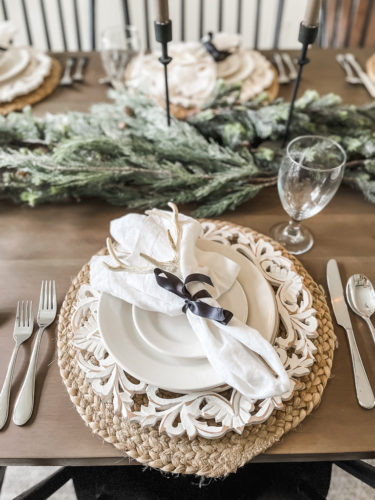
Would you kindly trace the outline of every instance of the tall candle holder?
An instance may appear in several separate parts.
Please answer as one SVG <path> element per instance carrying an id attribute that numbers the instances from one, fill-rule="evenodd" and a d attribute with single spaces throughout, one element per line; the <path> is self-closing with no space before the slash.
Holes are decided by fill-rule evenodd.
<path id="1" fill-rule="evenodd" d="M 169 127 L 170 125 L 170 103 L 169 99 L 168 76 L 167 65 L 171 62 L 172 58 L 168 54 L 168 44 L 172 39 L 172 22 L 169 18 L 166 22 L 155 21 L 154 24 L 156 41 L 161 43 L 162 54 L 159 60 L 164 66 L 165 88 L 165 97 L 166 107 L 167 121 Z"/>
<path id="2" fill-rule="evenodd" d="M 294 84 L 286 127 L 284 136 L 283 145 L 284 148 L 288 139 L 290 126 L 292 120 L 295 102 L 297 95 L 304 66 L 311 61 L 307 58 L 307 53 L 309 45 L 315 42 L 318 31 L 318 25 L 314 26 L 310 26 L 306 25 L 302 22 L 300 25 L 298 40 L 302 43 L 302 46 L 300 56 L 297 62 L 298 64 L 298 70 L 297 77 Z"/>

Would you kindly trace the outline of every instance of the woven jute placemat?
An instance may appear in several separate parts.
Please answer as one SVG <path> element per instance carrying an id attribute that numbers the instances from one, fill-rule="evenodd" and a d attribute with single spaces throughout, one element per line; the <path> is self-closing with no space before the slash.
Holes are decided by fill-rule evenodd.
<path id="1" fill-rule="evenodd" d="M 373 54 L 366 62 L 366 70 L 368 75 L 373 83 L 375 83 L 375 54 Z"/>
<path id="2" fill-rule="evenodd" d="M 0 104 L 0 115 L 6 115 L 11 112 L 21 110 L 25 107 L 39 102 L 52 93 L 58 85 L 60 80 L 62 69 L 60 63 L 55 59 L 51 57 L 51 69 L 49 75 L 44 80 L 41 86 L 28 94 L 17 97 L 12 102 Z"/>
<path id="3" fill-rule="evenodd" d="M 172 115 L 176 118 L 183 120 L 196 113 L 199 112 L 199 108 L 185 108 L 181 106 L 173 104 L 170 104 L 170 110 Z M 271 69 L 274 75 L 273 80 L 271 84 L 268 88 L 264 90 L 268 95 L 267 101 L 270 102 L 274 101 L 278 97 L 279 91 L 278 73 L 275 68 L 271 65 Z M 156 101 L 162 106 L 165 107 L 165 103 L 164 98 L 160 98 L 162 99 Z"/>
<path id="4" fill-rule="evenodd" d="M 316 284 L 301 263 L 272 240 L 258 233 L 252 232 L 255 239 L 263 238 L 293 262 L 298 273 L 303 277 L 305 285 L 311 292 L 318 322 L 317 336 L 313 341 L 317 349 L 314 363 L 309 374 L 300 379 L 304 386 L 303 390 L 298 390 L 290 400 L 285 402 L 284 410 L 275 410 L 265 423 L 246 427 L 241 436 L 234 432 L 229 432 L 222 438 L 211 440 L 200 437 L 190 440 L 185 436 L 179 438 L 161 434 L 154 427 L 144 428 L 118 415 L 114 414 L 112 404 L 102 402 L 99 396 L 94 393 L 77 361 L 77 351 L 72 344 L 73 334 L 70 321 L 76 299 L 77 292 L 81 285 L 89 282 L 89 264 L 85 264 L 74 280 L 66 296 L 60 312 L 58 327 L 58 361 L 62 378 L 71 399 L 81 417 L 94 433 L 113 445 L 124 454 L 145 465 L 174 473 L 193 474 L 210 477 L 219 477 L 234 472 L 254 457 L 263 452 L 281 439 L 285 434 L 299 425 L 313 409 L 319 405 L 323 391 L 330 376 L 336 340 L 329 311 L 322 288 Z M 226 222 L 210 221 L 215 223 L 217 227 L 230 226 L 241 232 L 246 228 Z"/>

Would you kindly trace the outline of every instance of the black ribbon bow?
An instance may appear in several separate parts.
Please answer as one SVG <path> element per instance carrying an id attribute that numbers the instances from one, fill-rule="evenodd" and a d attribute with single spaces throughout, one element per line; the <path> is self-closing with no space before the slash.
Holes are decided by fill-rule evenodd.
<path id="1" fill-rule="evenodd" d="M 154 270 L 155 277 L 158 285 L 170 292 L 184 299 L 185 303 L 182 310 L 185 314 L 188 308 L 192 313 L 204 318 L 216 321 L 223 325 L 227 325 L 233 316 L 233 313 L 222 308 L 212 306 L 199 300 L 203 298 L 211 298 L 211 296 L 207 290 L 203 289 L 193 295 L 187 290 L 186 285 L 191 282 L 198 282 L 207 284 L 214 286 L 210 278 L 204 274 L 196 273 L 188 275 L 183 283 L 177 276 L 156 267 Z"/>
<path id="2" fill-rule="evenodd" d="M 212 41 L 213 37 L 213 33 L 212 32 L 208 32 L 208 34 L 201 39 L 201 42 L 207 51 L 213 58 L 216 62 L 219 62 L 224 60 L 233 53 L 229 52 L 231 51 L 220 50 L 214 45 Z"/>

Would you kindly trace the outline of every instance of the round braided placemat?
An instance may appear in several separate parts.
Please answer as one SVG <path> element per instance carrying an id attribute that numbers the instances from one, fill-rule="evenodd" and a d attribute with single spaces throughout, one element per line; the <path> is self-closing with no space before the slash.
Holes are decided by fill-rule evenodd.
<path id="1" fill-rule="evenodd" d="M 172 438 L 165 434 L 160 434 L 156 428 L 143 428 L 115 414 L 111 403 L 103 403 L 98 395 L 93 392 L 77 362 L 77 352 L 72 343 L 73 334 L 70 321 L 74 308 L 77 292 L 81 285 L 89 282 L 89 263 L 84 266 L 74 280 L 66 296 L 60 312 L 58 327 L 58 360 L 61 374 L 71 399 L 85 423 L 97 434 L 125 454 L 143 464 L 169 472 L 200 475 L 210 477 L 218 477 L 234 472 L 255 456 L 263 452 L 301 422 L 319 404 L 331 370 L 336 338 L 334 332 L 329 311 L 322 288 L 317 285 L 299 261 L 289 254 L 278 244 L 269 238 L 258 233 L 252 232 L 255 239 L 261 238 L 269 242 L 293 262 L 298 273 L 303 277 L 305 285 L 311 292 L 318 322 L 317 336 L 313 341 L 317 349 L 314 363 L 309 374 L 301 378 L 304 388 L 295 392 L 293 397 L 285 403 L 284 410 L 276 410 L 264 423 L 246 427 L 241 435 L 230 431 L 222 438 L 211 440 L 200 437 L 190 440 L 185 436 Z M 246 228 L 226 222 L 212 220 L 218 228 L 225 226 L 235 228 L 237 232 L 250 231 Z"/>
<path id="2" fill-rule="evenodd" d="M 21 110 L 28 105 L 34 104 L 40 101 L 52 93 L 58 85 L 60 80 L 62 69 L 60 63 L 55 59 L 51 57 L 51 69 L 49 75 L 44 80 L 41 86 L 28 94 L 16 97 L 12 102 L 0 104 L 0 115 L 6 115 L 12 112 Z"/>
<path id="3" fill-rule="evenodd" d="M 170 109 L 171 113 L 174 117 L 182 120 L 186 119 L 190 116 L 195 114 L 200 111 L 198 108 L 185 108 L 181 106 L 173 104 L 170 104 Z M 279 91 L 279 87 L 278 74 L 274 66 L 271 64 L 271 69 L 274 75 L 273 81 L 270 86 L 263 91 L 268 94 L 267 102 L 269 103 L 273 101 L 278 97 Z M 157 100 L 157 101 L 161 106 L 165 107 L 164 97 Z"/>

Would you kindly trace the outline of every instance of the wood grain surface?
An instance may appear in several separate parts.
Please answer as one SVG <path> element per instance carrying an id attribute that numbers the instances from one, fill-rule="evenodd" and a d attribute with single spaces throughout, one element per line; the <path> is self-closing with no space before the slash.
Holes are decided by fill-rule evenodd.
<path id="1" fill-rule="evenodd" d="M 61 303 L 72 279 L 82 266 L 105 242 L 110 220 L 126 213 L 124 208 L 110 206 L 101 201 L 90 200 L 77 204 L 53 204 L 32 208 L 17 206 L 10 202 L 0 202 L 0 383 L 2 383 L 13 346 L 12 337 L 15 308 L 18 299 L 32 299 L 37 306 L 41 279 L 56 279 L 59 305 Z M 54 325 L 44 334 L 38 365 L 35 409 L 32 419 L 23 427 L 17 427 L 10 418 L 4 429 L 0 431 L 0 465 L 8 464 L 123 464 L 132 463 L 111 446 L 91 434 L 72 405 L 60 377 L 56 359 L 56 336 Z M 369 411 L 362 409 L 356 402 L 350 357 L 344 331 L 335 323 L 339 346 L 335 354 L 331 379 L 324 393 L 321 405 L 301 425 L 265 454 L 258 457 L 257 461 L 327 460 L 375 457 L 375 410 Z M 343 280 L 356 272 L 362 272 L 375 282 L 375 207 L 364 200 L 361 194 L 343 186 L 334 199 L 321 213 L 306 222 L 316 238 L 314 248 L 300 259 L 315 280 L 326 288 L 325 271 L 327 260 L 332 257 L 337 259 Z M 343 75 L 334 58 L 335 51 L 311 52 L 312 63 L 305 68 L 302 89 L 315 88 L 323 93 L 331 91 L 341 94 L 346 102 L 364 103 L 370 100 L 365 90 L 344 83 Z M 33 108 L 37 113 L 60 112 L 70 109 L 87 110 L 91 103 L 104 100 L 106 89 L 97 84 L 97 80 L 102 74 L 99 58 L 96 54 L 90 58 L 87 84 L 77 85 L 71 89 L 57 89 L 54 94 Z M 223 214 L 220 218 L 247 226 L 266 234 L 273 224 L 286 219 L 275 188 L 266 188 L 253 200 L 235 211 Z M 375 347 L 365 324 L 351 313 L 359 348 L 371 383 L 375 391 Z M 26 371 L 32 343 L 32 339 L 21 346 L 17 362 L 11 396 L 11 411 Z M 363 64 L 371 51 L 367 50 L 356 54 Z M 280 88 L 283 95 L 288 96 L 292 90 L 290 86 Z M 181 207 L 181 211 L 188 212 L 188 207 Z"/>

